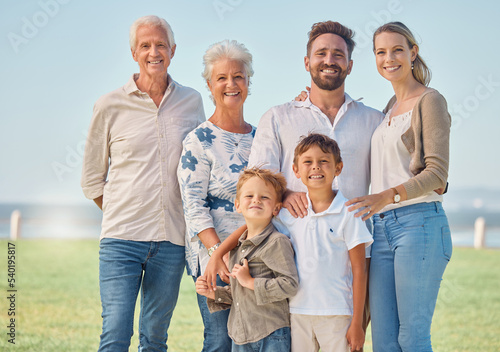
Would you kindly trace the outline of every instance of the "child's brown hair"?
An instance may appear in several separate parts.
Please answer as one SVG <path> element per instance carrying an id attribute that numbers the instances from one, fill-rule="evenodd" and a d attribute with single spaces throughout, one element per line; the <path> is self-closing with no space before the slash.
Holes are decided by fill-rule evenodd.
<path id="1" fill-rule="evenodd" d="M 339 164 L 338 163 L 342 162 L 341 154 L 340 149 L 336 141 L 325 135 L 316 133 L 312 133 L 307 136 L 302 138 L 299 142 L 295 149 L 293 162 L 295 166 L 297 166 L 298 158 L 313 146 L 318 146 L 324 153 L 328 153 L 334 156 L 335 163 Z"/>

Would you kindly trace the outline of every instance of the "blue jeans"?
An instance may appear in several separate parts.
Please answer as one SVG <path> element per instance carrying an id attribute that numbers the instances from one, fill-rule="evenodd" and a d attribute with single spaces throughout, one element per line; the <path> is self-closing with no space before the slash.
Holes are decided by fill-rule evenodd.
<path id="1" fill-rule="evenodd" d="M 139 351 L 167 351 L 167 332 L 175 305 L 178 297 L 180 283 L 184 269 L 185 257 L 184 247 L 176 245 L 166 241 L 160 242 L 142 242 L 105 238 L 100 241 L 99 264 L 99 274 L 103 324 L 99 351 L 128 351 L 133 330 L 135 305 L 139 291 L 142 285 L 139 330 Z"/>
<path id="2" fill-rule="evenodd" d="M 374 239 L 370 269 L 369 292 L 371 315 L 373 352 L 411 351 L 425 352 L 432 351 L 430 336 L 431 323 L 443 274 L 452 254 L 452 243 L 447 218 L 440 202 L 414 204 L 378 214 L 373 217 L 374 225 Z"/>
<path id="3" fill-rule="evenodd" d="M 204 339 L 202 352 L 231 352 L 231 340 L 228 334 L 227 324 L 230 310 L 229 309 L 212 313 L 210 313 L 207 304 L 207 297 L 197 294 L 197 299 L 204 326 Z M 224 283 L 217 275 L 217 286 L 225 286 L 228 284 Z M 195 283 L 197 278 L 193 277 Z"/>
<path id="4" fill-rule="evenodd" d="M 232 345 L 232 352 L 290 352 L 291 346 L 291 336 L 289 327 L 284 327 L 274 331 L 269 335 L 262 339 L 256 342 L 242 345 L 238 345 L 233 342 Z"/>

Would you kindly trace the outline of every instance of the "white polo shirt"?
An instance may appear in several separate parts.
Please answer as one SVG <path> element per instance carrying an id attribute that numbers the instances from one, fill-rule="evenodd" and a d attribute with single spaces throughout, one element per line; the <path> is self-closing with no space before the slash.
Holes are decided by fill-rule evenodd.
<path id="1" fill-rule="evenodd" d="M 349 212 L 344 204 L 347 200 L 339 190 L 336 196 L 328 209 L 320 213 L 315 213 L 312 208 L 308 193 L 308 214 L 303 218 L 294 218 L 286 209 L 282 209 L 273 222 L 278 231 L 290 237 L 294 250 L 299 279 L 299 289 L 296 295 L 289 300 L 291 314 L 318 315 L 353 315 L 352 272 L 349 254 L 349 250 L 363 243 L 367 248 L 373 241 L 372 237 L 361 218 L 355 218 L 353 212 Z"/>

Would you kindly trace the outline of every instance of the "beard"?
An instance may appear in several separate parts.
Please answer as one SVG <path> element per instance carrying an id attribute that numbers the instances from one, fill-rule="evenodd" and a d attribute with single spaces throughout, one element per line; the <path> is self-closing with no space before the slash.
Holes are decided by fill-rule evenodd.
<path id="1" fill-rule="evenodd" d="M 340 66 L 335 65 L 331 66 L 323 65 L 320 67 L 318 66 L 310 71 L 311 77 L 313 81 L 320 89 L 325 90 L 332 91 L 337 89 L 342 86 L 344 82 L 347 75 L 347 71 L 343 70 Z M 327 68 L 334 69 L 338 70 L 338 75 L 331 77 L 321 77 L 321 70 L 325 69 Z"/>

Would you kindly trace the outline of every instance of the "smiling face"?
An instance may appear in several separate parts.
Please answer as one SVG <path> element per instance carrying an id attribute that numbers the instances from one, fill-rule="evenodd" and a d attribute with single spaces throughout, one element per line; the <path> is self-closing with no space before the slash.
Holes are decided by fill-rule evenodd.
<path id="1" fill-rule="evenodd" d="M 238 199 L 235 200 L 235 205 L 237 212 L 242 213 L 246 220 L 260 221 L 270 221 L 273 216 L 278 214 L 281 204 L 277 200 L 277 196 L 276 191 L 271 184 L 267 183 L 259 177 L 250 177 L 241 187 Z"/>
<path id="2" fill-rule="evenodd" d="M 175 44 L 172 48 L 168 43 L 168 38 L 166 32 L 161 27 L 145 25 L 137 29 L 135 50 L 132 50 L 132 54 L 135 61 L 138 62 L 140 69 L 140 74 L 148 76 L 166 76 L 168 67 L 175 52 Z"/>
<path id="3" fill-rule="evenodd" d="M 312 80 L 314 85 L 323 90 L 335 90 L 343 86 L 346 76 L 351 73 L 352 62 L 349 58 L 347 45 L 343 38 L 335 34 L 329 33 L 320 35 L 312 44 L 310 55 L 305 57 L 304 62 L 305 62 L 306 70 L 310 72 Z"/>
<path id="4" fill-rule="evenodd" d="M 297 157 L 297 161 L 293 166 L 293 170 L 297 178 L 300 178 L 303 183 L 307 186 L 308 190 L 315 189 L 331 189 L 334 178 L 340 174 L 344 163 L 340 162 L 336 163 L 333 153 L 325 153 L 318 145 L 314 145 Z"/>
<path id="5" fill-rule="evenodd" d="M 222 109 L 241 109 L 247 97 L 248 93 L 249 80 L 246 74 L 244 64 L 237 60 L 227 59 L 221 59 L 213 65 L 211 79 L 206 82 L 211 92 L 217 108 Z"/>
<path id="6" fill-rule="evenodd" d="M 376 63 L 378 71 L 383 77 L 392 82 L 403 81 L 407 79 L 413 79 L 411 65 L 418 53 L 418 47 L 414 46 L 410 48 L 407 41 L 403 35 L 391 32 L 382 32 L 375 37 L 374 44 L 374 51 L 376 58 Z"/>

